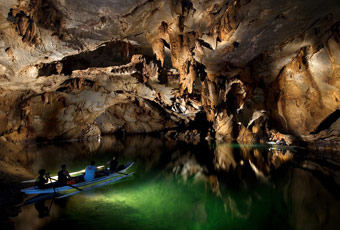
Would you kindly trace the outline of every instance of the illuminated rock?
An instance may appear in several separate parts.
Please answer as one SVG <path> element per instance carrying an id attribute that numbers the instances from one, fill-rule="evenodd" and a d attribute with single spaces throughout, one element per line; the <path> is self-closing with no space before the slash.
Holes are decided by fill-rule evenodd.
<path id="1" fill-rule="evenodd" d="M 1 4 L 0 51 L 2 58 L 0 65 L 0 87 L 2 98 L 0 102 L 0 136 L 7 140 L 15 141 L 39 138 L 80 138 L 101 133 L 113 133 L 119 130 L 133 133 L 162 131 L 195 123 L 194 130 L 200 128 L 199 122 L 194 123 L 196 115 L 204 112 L 215 134 L 212 138 L 233 139 L 244 142 L 263 142 L 269 140 L 272 130 L 295 136 L 297 140 L 338 140 L 340 129 L 335 123 L 339 116 L 326 120 L 340 108 L 340 23 L 339 5 L 337 0 L 317 1 L 262 1 L 258 0 L 170 1 L 120 1 L 116 0 L 100 1 L 87 0 L 57 1 L 25 0 L 21 1 L 9 0 Z M 320 125 L 327 120 L 327 126 Z"/>

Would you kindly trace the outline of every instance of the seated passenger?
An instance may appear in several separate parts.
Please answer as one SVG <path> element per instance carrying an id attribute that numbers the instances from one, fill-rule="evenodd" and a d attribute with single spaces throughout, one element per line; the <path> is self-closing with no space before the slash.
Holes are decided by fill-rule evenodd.
<path id="1" fill-rule="evenodd" d="M 95 178 L 95 174 L 97 170 L 97 167 L 95 165 L 95 161 L 91 161 L 91 165 L 86 167 L 85 170 L 84 180 L 87 181 L 93 180 Z"/>
<path id="2" fill-rule="evenodd" d="M 117 170 L 118 165 L 118 161 L 115 156 L 112 156 L 114 157 L 105 164 L 110 166 L 109 167 L 110 172 L 116 172 Z"/>
<path id="3" fill-rule="evenodd" d="M 46 188 L 46 184 L 48 181 L 48 174 L 46 174 L 46 170 L 44 169 L 40 169 L 38 173 L 39 173 L 39 175 L 36 180 L 35 182 L 35 186 L 36 186 L 40 189 L 44 189 Z"/>
<path id="4" fill-rule="evenodd" d="M 66 184 L 68 180 L 72 179 L 72 178 L 69 173 L 66 169 L 66 165 L 64 163 L 62 166 L 61 164 L 61 169 L 58 173 L 58 182 L 61 184 Z"/>

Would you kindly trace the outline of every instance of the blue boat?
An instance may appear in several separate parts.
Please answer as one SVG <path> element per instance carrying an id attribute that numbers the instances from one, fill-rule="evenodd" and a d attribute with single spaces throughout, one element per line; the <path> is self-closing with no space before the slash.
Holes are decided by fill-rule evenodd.
<path id="1" fill-rule="evenodd" d="M 125 164 L 122 170 L 116 172 L 108 173 L 110 174 L 104 176 L 98 177 L 90 181 L 85 181 L 71 185 L 67 185 L 59 186 L 58 188 L 58 183 L 55 183 L 57 182 L 47 184 L 48 187 L 44 189 L 40 189 L 36 187 L 36 186 L 23 189 L 21 191 L 27 194 L 47 194 L 65 192 L 75 189 L 79 190 L 77 192 L 85 191 L 94 188 L 106 185 L 107 184 L 112 183 L 119 180 L 129 176 L 133 175 L 133 173 L 126 174 L 125 172 L 134 164 L 134 162 L 130 162 L 126 164 Z"/>

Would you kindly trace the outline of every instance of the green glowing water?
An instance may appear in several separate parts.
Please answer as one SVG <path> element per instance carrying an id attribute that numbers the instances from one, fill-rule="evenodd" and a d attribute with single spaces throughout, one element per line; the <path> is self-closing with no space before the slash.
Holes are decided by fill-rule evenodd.
<path id="1" fill-rule="evenodd" d="M 53 201 L 50 216 L 38 219 L 38 214 L 33 205 L 24 207 L 18 217 L 14 218 L 16 229 L 158 229 L 308 229 L 316 229 L 321 226 L 336 226 L 338 219 L 339 202 L 323 187 L 313 175 L 295 167 L 288 163 L 268 173 L 269 168 L 276 168 L 268 163 L 273 157 L 266 148 L 259 146 L 224 145 L 214 146 L 203 146 L 173 145 L 152 139 L 145 144 L 128 142 L 125 148 L 120 148 L 117 142 L 106 148 L 100 147 L 88 154 L 79 157 L 78 147 L 72 158 L 72 151 L 68 151 L 68 155 L 57 155 L 55 161 L 51 161 L 46 152 L 40 154 L 32 168 L 35 170 L 43 165 L 57 171 L 60 162 L 66 162 L 71 169 L 80 170 L 90 159 L 96 159 L 98 165 L 104 163 L 110 154 L 112 157 L 112 148 L 118 154 L 121 162 L 135 161 L 135 165 L 128 172 L 135 171 L 135 175 L 132 179 L 123 180 L 119 183 L 103 187 L 73 196 L 66 199 Z M 325 205 L 328 215 L 326 219 L 322 220 L 319 214 L 324 211 L 319 204 L 315 204 L 316 197 Z M 254 162 L 258 170 L 263 170 L 262 174 L 256 175 L 247 160 Z M 229 170 L 216 169 L 220 157 Z M 50 207 L 51 201 L 46 201 L 45 206 Z"/>
<path id="2" fill-rule="evenodd" d="M 193 182 L 185 184 L 181 181 L 172 178 L 160 177 L 155 176 L 154 178 L 148 179 L 137 178 L 114 185 L 109 186 L 86 193 L 71 197 L 67 202 L 66 207 L 62 208 L 59 213 L 58 222 L 46 226 L 46 229 L 55 229 L 69 227 L 73 229 L 111 229 L 115 227 L 118 229 L 223 229 L 227 228 L 232 229 L 259 229 L 260 226 L 275 224 L 277 229 L 285 229 L 284 218 L 285 210 L 281 210 L 276 207 L 281 200 L 274 199 L 274 195 L 264 189 L 259 188 L 257 196 L 262 197 L 255 202 L 251 197 L 244 194 L 232 193 L 229 198 L 233 201 L 220 199 L 200 182 Z M 229 202 L 233 202 L 236 210 L 229 210 L 227 206 Z M 268 221 L 268 217 L 272 211 L 276 212 L 275 218 Z M 282 215 L 282 219 L 277 218 L 277 215 Z"/>

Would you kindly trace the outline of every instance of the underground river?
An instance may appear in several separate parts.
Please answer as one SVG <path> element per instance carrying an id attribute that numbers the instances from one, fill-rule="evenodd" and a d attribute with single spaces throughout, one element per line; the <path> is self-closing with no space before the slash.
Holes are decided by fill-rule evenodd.
<path id="1" fill-rule="evenodd" d="M 83 169 L 91 160 L 95 160 L 97 165 L 102 165 L 114 155 L 118 156 L 120 163 L 135 161 L 134 166 L 127 172 L 135 172 L 134 176 L 109 185 L 63 199 L 45 201 L 42 207 L 33 204 L 21 207 L 18 215 L 10 219 L 14 222 L 15 229 L 171 229 L 338 229 L 340 222 L 340 166 L 338 154 L 332 153 L 310 153 L 304 148 L 274 148 L 268 145 L 242 145 L 227 143 L 208 142 L 196 144 L 171 141 L 152 136 L 128 136 L 124 137 L 103 137 L 100 141 L 78 142 L 46 143 L 24 148 L 11 156 L 19 160 L 20 164 L 35 176 L 41 167 L 55 175 L 64 162 L 70 172 Z M 40 210 L 49 209 L 48 215 Z M 33 197 L 25 194 L 24 199 Z"/>

